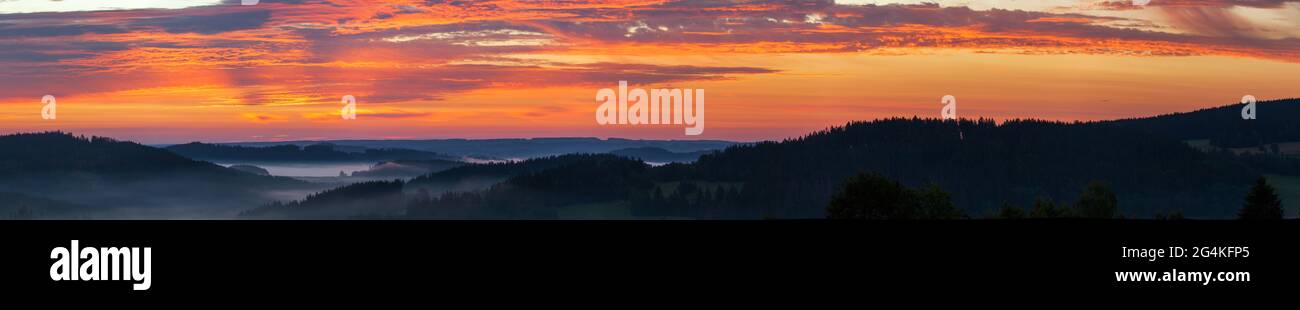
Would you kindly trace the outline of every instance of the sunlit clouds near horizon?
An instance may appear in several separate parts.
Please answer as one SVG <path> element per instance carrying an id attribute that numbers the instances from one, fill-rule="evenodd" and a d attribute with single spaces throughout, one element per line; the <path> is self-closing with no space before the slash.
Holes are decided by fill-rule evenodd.
<path id="1" fill-rule="evenodd" d="M 649 1 L 645 0 L 453 1 L 264 1 L 248 7 L 236 1 L 178 1 L 0 0 L 0 132 L 61 130 L 155 143 L 372 138 L 618 137 L 622 138 L 764 140 L 792 137 L 849 121 L 897 116 L 937 117 L 943 95 L 958 97 L 960 117 L 1096 120 L 1159 114 L 1230 104 L 1248 93 L 1263 100 L 1300 96 L 1300 1 L 1154 0 L 1143 6 L 1116 0 L 972 1 Z M 620 80 L 648 88 L 703 88 L 707 93 L 708 130 L 701 136 L 684 137 L 679 126 L 609 127 L 594 122 L 594 91 L 616 86 Z M 41 97 L 48 94 L 58 97 L 58 120 L 40 119 Z M 357 120 L 339 118 L 340 96 L 357 97 Z"/>

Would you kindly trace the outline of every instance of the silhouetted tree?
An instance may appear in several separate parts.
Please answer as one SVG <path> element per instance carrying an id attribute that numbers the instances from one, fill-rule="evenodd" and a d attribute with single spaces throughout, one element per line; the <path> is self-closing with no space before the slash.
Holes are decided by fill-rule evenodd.
<path id="1" fill-rule="evenodd" d="M 1034 203 L 1029 215 L 1032 218 L 1055 218 L 1068 216 L 1069 211 L 1065 208 L 1057 207 L 1055 203 L 1050 198 L 1044 197 L 1039 197 Z"/>
<path id="2" fill-rule="evenodd" d="M 886 178 L 876 173 L 859 174 L 849 178 L 841 187 L 841 191 L 832 198 L 828 211 L 828 217 L 834 219 L 893 219 L 910 218 L 914 215 L 915 207 L 910 205 L 911 195 L 906 188 L 897 182 Z"/>
<path id="3" fill-rule="evenodd" d="M 1025 217 L 1025 212 L 1022 208 L 1015 206 L 1008 202 L 1004 202 L 1000 209 L 998 217 L 1004 219 L 1020 219 Z"/>
<path id="4" fill-rule="evenodd" d="M 1239 219 L 1255 220 L 1282 219 L 1282 213 L 1281 202 L 1273 187 L 1268 184 L 1266 178 L 1261 176 L 1257 180 L 1254 186 L 1246 197 L 1244 206 L 1238 213 Z"/>
<path id="5" fill-rule="evenodd" d="M 918 189 L 913 191 L 918 200 L 919 206 L 919 210 L 918 218 L 927 219 L 959 219 L 967 217 L 961 210 L 957 209 L 952 202 L 950 194 L 942 190 L 938 185 L 932 184 L 928 184 Z"/>
<path id="6" fill-rule="evenodd" d="M 827 209 L 829 218 L 836 219 L 948 219 L 965 217 L 962 213 L 954 207 L 948 193 L 944 192 L 936 186 L 930 185 L 920 190 L 910 189 L 897 182 L 884 177 L 876 173 L 861 173 L 851 177 L 841 185 L 841 189 L 832 199 Z"/>
<path id="7" fill-rule="evenodd" d="M 1100 181 L 1093 181 L 1088 185 L 1075 204 L 1075 215 L 1080 217 L 1091 218 L 1115 218 L 1118 214 L 1118 201 L 1115 194 L 1108 184 Z"/>
<path id="8" fill-rule="evenodd" d="M 1160 213 L 1156 214 L 1154 218 L 1158 220 L 1183 220 L 1184 218 L 1183 214 L 1181 210 L 1175 210 L 1167 213 Z"/>

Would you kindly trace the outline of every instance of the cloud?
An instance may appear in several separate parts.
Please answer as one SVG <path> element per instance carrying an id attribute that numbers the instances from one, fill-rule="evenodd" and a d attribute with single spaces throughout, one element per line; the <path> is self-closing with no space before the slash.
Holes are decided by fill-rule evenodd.
<path id="1" fill-rule="evenodd" d="M 358 114 L 368 117 L 388 119 L 423 118 L 432 115 L 432 113 L 422 112 L 414 112 L 398 110 L 394 110 L 390 111 L 379 111 L 375 112 L 367 111 L 358 111 Z"/>
<path id="2" fill-rule="evenodd" d="M 560 114 L 565 113 L 570 111 L 570 109 L 563 106 L 549 105 L 537 107 L 522 114 L 527 117 L 536 118 L 548 117 L 554 114 Z"/>
<path id="3" fill-rule="evenodd" d="M 413 119 L 424 118 L 433 115 L 433 113 L 427 112 L 410 111 L 398 109 L 386 108 L 378 109 L 358 109 L 357 114 L 360 118 L 399 119 Z M 301 115 L 303 118 L 315 121 L 341 121 L 341 111 L 333 111 L 325 113 L 305 113 Z"/>
<path id="4" fill-rule="evenodd" d="M 373 68 L 343 68 L 329 67 L 311 68 L 310 75 L 298 80 L 275 80 L 283 74 L 256 68 L 230 70 L 226 73 L 246 73 L 254 77 L 236 82 L 244 93 L 240 101 L 247 105 L 274 106 L 314 105 L 334 107 L 342 95 L 355 95 L 362 105 L 385 105 L 437 101 L 446 96 L 481 89 L 508 87 L 531 88 L 586 86 L 603 86 L 623 80 L 636 84 L 653 84 L 727 79 L 734 75 L 771 73 L 777 71 L 755 67 L 709 67 L 611 63 L 572 63 L 549 62 L 537 65 L 452 64 L 418 69 L 379 67 Z M 395 111 L 382 112 L 393 116 L 406 115 Z M 295 70 L 286 68 L 277 70 L 289 72 Z"/>
<path id="5" fill-rule="evenodd" d="M 154 27 L 160 27 L 165 31 L 171 33 L 189 33 L 212 34 L 233 31 L 260 28 L 271 18 L 271 12 L 264 10 L 215 14 L 207 15 L 182 15 L 151 18 L 135 21 L 130 24 L 131 28 Z"/>
<path id="6" fill-rule="evenodd" d="M 241 119 L 248 122 L 260 124 L 266 124 L 282 122 L 287 121 L 287 118 L 283 116 L 273 114 L 257 113 L 241 113 L 240 116 Z"/>
<path id="7" fill-rule="evenodd" d="M 248 65 L 348 63 L 353 65 L 378 59 L 436 64 L 477 57 L 532 52 L 577 51 L 599 53 L 604 49 L 636 45 L 674 46 L 690 52 L 859 52 L 882 48 L 907 47 L 1016 49 L 1041 48 L 1038 52 L 1093 53 L 1104 51 L 1127 54 L 1175 50 L 1238 55 L 1244 50 L 1259 48 L 1258 56 L 1296 46 L 1288 40 L 1252 40 L 1222 41 L 1222 37 L 1248 37 L 1253 25 L 1231 15 L 1205 8 L 1232 5 L 1277 9 L 1290 1 L 1155 1 L 1153 5 L 1169 8 L 1174 24 L 1170 32 L 1142 31 L 1114 25 L 1142 25 L 1145 21 L 1116 17 L 1001 10 L 976 11 L 962 6 L 941 7 L 935 4 L 903 5 L 837 5 L 832 1 L 417 1 L 358 2 L 341 0 L 330 2 L 311 1 L 267 3 L 252 7 L 230 5 L 196 7 L 184 9 L 22 14 L 11 22 L 0 24 L 0 38 L 62 37 L 79 42 L 127 42 L 141 51 L 122 55 L 137 55 L 157 51 L 229 54 L 210 58 L 217 64 L 244 63 Z M 70 64 L 123 64 L 103 59 Z M 159 57 L 143 57 L 141 63 L 151 63 Z M 1268 57 L 1288 59 L 1289 55 Z"/>
<path id="8" fill-rule="evenodd" d="M 1097 6 L 1111 9 L 1124 10 L 1139 9 L 1143 7 L 1232 7 L 1237 6 L 1241 7 L 1264 8 L 1281 8 L 1290 3 L 1300 3 L 1300 0 L 1150 0 L 1146 5 L 1140 5 L 1134 4 L 1132 0 L 1104 0 L 1096 3 Z"/>
<path id="9" fill-rule="evenodd" d="M 1151 22 L 1130 17 L 1010 10 L 976 10 L 961 6 L 917 5 L 838 5 L 830 1 L 331 1 L 266 2 L 253 7 L 225 4 L 170 10 L 153 9 L 5 14 L 0 22 L 0 62 L 7 70 L 0 73 L 0 96 L 30 96 L 33 88 L 103 93 L 142 87 L 222 84 L 239 90 L 231 99 L 242 105 L 279 106 L 328 104 L 341 94 L 356 94 L 378 104 L 440 100 L 448 95 L 485 88 L 602 85 L 621 80 L 647 84 L 730 79 L 736 76 L 777 73 L 771 68 L 653 65 L 624 60 L 589 63 L 542 61 L 520 55 L 714 55 L 801 53 L 886 53 L 891 49 L 952 48 L 1011 53 L 1107 54 L 1155 56 L 1226 55 L 1300 61 L 1300 39 L 1260 37 L 1258 26 L 1221 8 L 1234 5 L 1283 10 L 1289 1 L 1153 1 L 1172 21 L 1169 31 L 1141 30 L 1119 25 L 1140 25 Z"/>
<path id="10" fill-rule="evenodd" d="M 14 24 L 0 24 L 0 38 L 17 38 L 40 37 L 75 36 L 89 34 L 107 34 L 124 33 L 128 32 L 127 30 L 116 26 L 108 25 L 58 25 L 46 26 L 24 27 L 15 27 Z"/>

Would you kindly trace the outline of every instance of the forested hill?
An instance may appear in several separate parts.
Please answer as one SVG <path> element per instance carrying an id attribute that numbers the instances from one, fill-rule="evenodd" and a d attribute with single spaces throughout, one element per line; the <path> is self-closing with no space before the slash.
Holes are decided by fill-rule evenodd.
<path id="1" fill-rule="evenodd" d="M 610 155 L 578 154 L 541 157 L 519 161 L 491 163 L 470 164 L 414 178 L 405 186 L 408 193 L 423 190 L 434 196 L 448 191 L 470 191 L 484 189 L 515 176 L 573 164 L 579 164 L 591 161 L 595 158 L 614 157 Z"/>
<path id="2" fill-rule="evenodd" d="M 357 183 L 313 194 L 300 201 L 293 201 L 286 203 L 274 202 L 239 213 L 239 217 L 247 219 L 347 219 L 370 218 L 387 218 L 403 214 L 407 198 L 402 193 L 403 183 L 399 180 L 392 181 L 374 181 Z"/>
<path id="3" fill-rule="evenodd" d="M 1120 214 L 1127 217 L 1149 218 L 1157 214 L 1179 213 L 1192 218 L 1233 218 L 1250 184 L 1263 173 L 1300 175 L 1300 163 L 1280 156 L 1240 156 L 1227 152 L 1201 152 L 1174 138 L 1109 123 L 1065 123 L 1019 119 L 999 124 L 989 120 L 948 121 L 898 118 L 847 124 L 786 141 L 734 146 L 721 152 L 704 155 L 694 163 L 650 167 L 609 155 L 572 155 L 524 163 L 465 166 L 419 178 L 409 183 L 405 194 L 411 202 L 407 216 L 422 218 L 565 218 L 567 214 L 652 218 L 822 218 L 837 186 L 857 172 L 875 172 L 913 187 L 932 183 L 950 194 L 954 205 L 979 218 L 1007 204 L 1027 209 L 1037 201 L 1073 202 L 1093 180 L 1108 184 L 1118 198 Z M 503 179 L 486 190 L 452 190 L 448 193 L 412 192 L 415 184 L 451 184 L 488 176 Z"/>
<path id="4" fill-rule="evenodd" d="M 672 152 L 661 148 L 649 147 L 642 147 L 638 148 L 631 148 L 612 151 L 608 153 L 629 158 L 638 159 L 648 162 L 661 163 L 667 163 L 674 162 L 687 163 L 695 161 L 702 155 L 715 152 L 715 150 L 700 151 L 692 152 Z"/>
<path id="5" fill-rule="evenodd" d="M 1236 104 L 1187 112 L 1169 114 L 1151 117 L 1117 120 L 1102 123 L 1143 130 L 1155 134 L 1182 140 L 1195 140 L 1206 139 L 1213 145 L 1226 148 L 1254 147 L 1269 144 L 1291 142 L 1300 142 L 1300 99 L 1283 99 L 1285 100 L 1264 101 L 1256 103 L 1256 119 L 1244 120 L 1241 115 L 1244 104 Z"/>
<path id="6" fill-rule="evenodd" d="M 589 154 L 607 153 L 618 150 L 631 148 L 652 147 L 678 153 L 717 150 L 736 144 L 735 142 L 714 140 L 636 140 L 613 138 L 604 139 L 592 138 L 527 138 L 525 139 L 442 139 L 428 140 L 346 140 L 312 141 L 257 142 L 226 144 L 255 147 L 290 145 L 306 146 L 327 143 L 342 147 L 356 147 L 377 149 L 388 148 L 421 150 L 466 157 L 520 159 L 584 153 Z"/>
<path id="7" fill-rule="evenodd" d="M 1154 213 L 1179 210 L 1192 217 L 1230 217 L 1239 206 L 1241 198 L 1253 179 L 1265 172 L 1251 162 L 1228 154 L 1199 152 L 1176 139 L 1129 128 L 1102 123 L 1061 123 L 1020 119 L 999 124 L 989 120 L 953 122 L 928 119 L 890 119 L 865 122 L 856 122 L 786 141 L 732 147 L 720 153 L 702 156 L 695 164 L 663 167 L 659 179 L 744 183 L 741 204 L 754 209 L 750 215 L 790 217 L 821 217 L 836 184 L 858 171 L 874 171 L 913 186 L 932 182 L 952 194 L 954 204 L 976 215 L 1008 203 L 1024 207 L 1040 196 L 1063 202 L 1075 199 L 1080 189 L 1094 179 L 1112 184 L 1119 196 L 1123 211 L 1130 216 L 1149 216 Z M 1294 165 L 1288 166 L 1274 173 L 1298 174 Z"/>
<path id="8" fill-rule="evenodd" d="M 373 162 L 397 160 L 460 160 L 456 157 L 432 152 L 404 149 L 393 149 L 387 148 L 375 149 L 355 147 L 342 147 L 327 143 L 310 145 L 303 147 L 295 145 L 284 145 L 260 147 L 253 147 L 202 143 L 195 142 L 186 144 L 167 146 L 167 150 L 190 158 L 209 161 L 252 162 L 291 162 L 295 163 L 312 162 Z M 340 149 L 345 149 L 353 151 L 345 151 Z"/>
<path id="9" fill-rule="evenodd" d="M 427 175 L 408 182 L 396 181 L 381 181 L 357 183 L 312 195 L 303 200 L 263 205 L 240 214 L 242 218 L 259 219 L 338 219 L 407 217 L 420 218 L 485 219 L 530 219 L 557 218 L 561 208 L 574 205 L 626 200 L 631 192 L 643 192 L 652 185 L 646 172 L 647 165 L 639 161 L 608 154 L 571 154 L 512 162 L 467 165 Z M 423 207 L 436 198 L 437 207 L 427 208 Z"/>
<path id="10" fill-rule="evenodd" d="M 78 204 L 98 211 L 125 208 L 147 213 L 153 207 L 162 207 L 152 211 L 183 212 L 188 216 L 225 216 L 222 211 L 233 213 L 235 207 L 246 207 L 248 203 L 267 201 L 262 196 L 264 191 L 280 189 L 308 189 L 312 187 L 303 182 L 285 178 L 256 175 L 186 158 L 164 150 L 133 143 L 98 137 L 79 137 L 59 132 L 0 135 L 0 192 L 15 192 L 31 196 Z M 110 215 L 128 217 L 171 217 L 175 214 L 136 214 Z"/>
<path id="11" fill-rule="evenodd" d="M 572 155 L 564 157 L 570 161 L 549 161 L 560 165 L 551 168 L 528 172 L 515 176 L 484 191 L 451 193 L 436 196 L 423 192 L 417 193 L 407 215 L 414 218 L 460 218 L 551 219 L 558 218 L 563 210 L 589 205 L 597 207 L 617 208 L 626 206 L 626 200 L 636 194 L 645 192 L 655 186 L 647 173 L 649 166 L 640 161 L 608 154 Z"/>

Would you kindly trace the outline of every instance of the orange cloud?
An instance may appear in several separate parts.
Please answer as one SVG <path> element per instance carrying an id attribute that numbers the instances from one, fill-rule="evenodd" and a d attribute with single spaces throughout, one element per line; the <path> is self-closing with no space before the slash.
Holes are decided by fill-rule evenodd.
<path id="1" fill-rule="evenodd" d="M 1042 17 L 1029 20 L 1025 21 L 1031 23 L 1069 23 L 1088 24 L 1093 22 L 1093 20 L 1088 18 L 1076 17 Z"/>
<path id="2" fill-rule="evenodd" d="M 241 113 L 240 118 L 248 122 L 260 124 L 266 124 L 282 122 L 287 121 L 286 117 L 274 114 L 256 113 L 247 112 L 249 113 Z"/>
<path id="3" fill-rule="evenodd" d="M 1226 1 L 1154 1 L 1151 9 L 1093 15 L 1046 10 L 978 10 L 956 5 L 838 5 L 829 0 L 681 1 L 620 0 L 454 1 L 391 0 L 377 1 L 332 1 L 264 2 L 257 6 L 220 5 L 171 10 L 132 10 L 0 15 L 0 102 L 27 102 L 48 93 L 67 94 L 69 114 L 83 97 L 117 117 L 140 114 L 141 127 L 226 128 L 232 123 L 271 124 L 255 127 L 307 137 L 335 123 L 340 95 L 358 96 L 361 119 L 382 119 L 365 124 L 390 130 L 399 125 L 471 127 L 488 136 L 511 126 L 534 126 L 560 134 L 589 118 L 583 107 L 591 95 L 586 89 L 627 80 L 637 84 L 738 85 L 711 101 L 742 112 L 712 114 L 720 121 L 758 132 L 800 132 L 820 126 L 814 121 L 799 122 L 798 128 L 768 129 L 779 116 L 830 113 L 808 108 L 772 114 L 743 106 L 725 95 L 763 93 L 801 82 L 809 67 L 826 66 L 816 76 L 839 76 L 780 94 L 781 102 L 817 102 L 861 99 L 845 92 L 822 89 L 875 71 L 882 63 L 855 63 L 873 55 L 906 56 L 963 53 L 1027 56 L 1007 62 L 1040 69 L 1036 78 L 1050 77 L 1061 69 L 1033 61 L 1032 55 L 1119 57 L 1124 60 L 1192 56 L 1219 56 L 1285 64 L 1300 63 L 1300 39 L 1272 33 L 1230 11 Z M 1237 4 L 1274 13 L 1296 8 L 1290 1 L 1248 1 Z M 928 84 L 932 81 L 902 73 L 879 80 Z M 810 63 L 788 62 L 792 55 L 807 56 Z M 1222 68 L 1217 65 L 1188 64 L 1188 68 Z M 123 128 L 121 123 L 95 123 L 100 127 Z M 816 62 L 823 57 L 837 60 L 833 66 Z M 177 120 L 203 119 L 200 125 Z M 978 81 L 994 84 L 997 76 Z M 266 132 L 239 132 L 245 137 Z"/>

